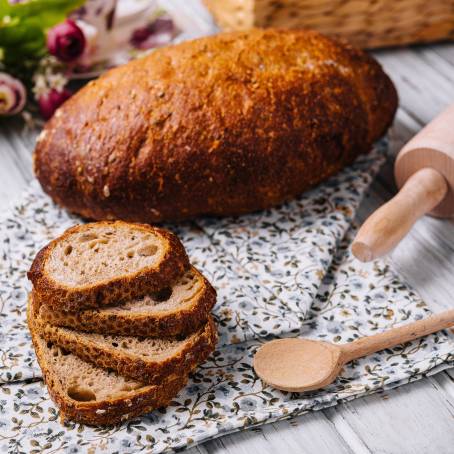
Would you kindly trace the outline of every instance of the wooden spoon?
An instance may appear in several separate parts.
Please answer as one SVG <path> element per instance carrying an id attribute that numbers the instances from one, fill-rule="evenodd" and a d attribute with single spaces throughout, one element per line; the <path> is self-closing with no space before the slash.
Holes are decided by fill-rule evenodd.
<path id="1" fill-rule="evenodd" d="M 338 345 L 326 342 L 297 338 L 288 338 L 271 341 L 259 348 L 255 355 L 253 366 L 257 374 L 263 381 L 280 390 L 296 392 L 315 390 L 326 386 L 334 381 L 345 364 L 353 360 L 387 348 L 401 344 L 449 327 L 454 324 L 454 309 L 452 309 L 416 322 L 392 329 L 376 335 L 361 338 L 351 343 Z"/>

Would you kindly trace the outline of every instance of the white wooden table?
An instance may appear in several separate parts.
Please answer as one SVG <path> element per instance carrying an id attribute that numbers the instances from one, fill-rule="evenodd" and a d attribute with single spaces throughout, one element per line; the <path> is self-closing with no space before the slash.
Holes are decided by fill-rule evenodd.
<path id="1" fill-rule="evenodd" d="M 454 453 L 454 372 L 447 371 L 386 393 L 378 394 L 352 401 L 330 409 L 307 414 L 292 420 L 267 425 L 260 428 L 223 437 L 191 449 L 187 453 L 225 453 L 238 454 L 256 452 L 261 454 L 300 453 L 394 453 L 398 454 L 431 453 Z M 391 156 L 374 183 L 360 210 L 359 217 L 360 221 L 392 195 L 395 189 L 392 175 L 393 157 L 405 142 L 454 99 L 454 44 L 438 44 L 429 46 L 382 51 L 374 53 L 397 86 L 400 98 L 400 107 L 391 133 Z M 410 234 L 390 256 L 395 269 L 416 289 L 435 312 L 454 306 L 454 222 L 424 218 L 417 223 Z M 0 208 L 5 210 L 27 185 L 32 178 L 31 155 L 34 144 L 34 133 L 23 130 L 19 122 L 9 121 L 0 126 Z M 201 29 L 208 33 L 212 30 L 211 20 L 196 1 L 177 2 L 181 12 L 191 15 Z"/>

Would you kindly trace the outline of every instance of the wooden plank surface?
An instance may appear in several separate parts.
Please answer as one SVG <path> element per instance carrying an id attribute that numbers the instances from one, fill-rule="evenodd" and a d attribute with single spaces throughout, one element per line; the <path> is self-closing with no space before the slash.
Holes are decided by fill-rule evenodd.
<path id="1" fill-rule="evenodd" d="M 265 453 L 390 453 L 449 453 L 454 451 L 454 372 L 448 371 L 392 391 L 367 397 L 326 410 L 307 414 L 293 420 L 266 425 L 258 429 L 226 436 L 189 450 L 190 454 L 201 453 L 221 453 L 238 454 L 254 452 Z M 400 98 L 400 109 L 390 135 L 391 139 L 390 158 L 373 185 L 359 212 L 358 220 L 364 219 L 370 212 L 392 196 L 395 189 L 392 172 L 393 158 L 402 145 L 426 123 L 454 99 L 454 44 L 438 44 L 436 45 L 383 51 L 375 53 L 397 86 Z M 417 223 L 410 234 L 389 257 L 394 267 L 421 295 L 435 312 L 454 306 L 454 222 L 424 218 Z M 32 178 L 31 159 L 35 134 L 23 129 L 18 122 L 8 120 L 0 128 L 0 209 L 5 210 Z M 183 21 L 196 21 L 203 34 L 214 30 L 209 16 L 197 0 L 172 1 L 173 8 L 177 7 Z"/>

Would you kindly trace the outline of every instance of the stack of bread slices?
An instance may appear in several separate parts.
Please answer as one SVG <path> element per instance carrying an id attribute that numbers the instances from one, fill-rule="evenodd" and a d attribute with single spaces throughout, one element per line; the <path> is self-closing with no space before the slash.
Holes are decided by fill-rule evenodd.
<path id="1" fill-rule="evenodd" d="M 176 236 L 165 230 L 144 225 L 117 221 L 91 223 L 71 228 L 40 251 L 37 255 L 28 274 L 33 286 L 28 305 L 27 319 L 37 357 L 51 397 L 60 407 L 62 418 L 93 425 L 106 425 L 115 424 L 166 405 L 187 382 L 189 374 L 213 352 L 217 339 L 216 329 L 210 313 L 216 299 L 216 292 L 200 272 L 190 265 L 185 249 Z"/>

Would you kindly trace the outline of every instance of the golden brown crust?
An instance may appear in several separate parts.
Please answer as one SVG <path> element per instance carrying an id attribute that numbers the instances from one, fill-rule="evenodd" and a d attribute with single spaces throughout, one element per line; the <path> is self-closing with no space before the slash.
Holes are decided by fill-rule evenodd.
<path id="1" fill-rule="evenodd" d="M 51 307 L 62 310 L 72 311 L 109 304 L 142 296 L 146 294 L 163 288 L 171 284 L 176 278 L 180 277 L 189 266 L 189 261 L 184 247 L 176 236 L 169 231 L 144 224 L 130 224 L 135 228 L 143 229 L 159 236 L 166 242 L 166 249 L 159 262 L 155 265 L 147 267 L 138 272 L 97 283 L 76 287 L 71 287 L 55 280 L 46 271 L 45 266 L 56 244 L 77 231 L 81 231 L 94 224 L 81 224 L 70 228 L 39 251 L 27 275 L 33 284 L 34 290 L 38 300 Z M 101 221 L 100 225 L 114 225 L 125 224 L 121 221 Z"/>
<path id="2" fill-rule="evenodd" d="M 56 326 L 69 327 L 81 331 L 104 334 L 131 335 L 145 337 L 165 337 L 184 336 L 195 331 L 205 323 L 216 301 L 216 291 L 202 274 L 192 267 L 202 282 L 202 286 L 191 305 L 182 308 L 177 307 L 171 311 L 150 313 L 131 312 L 127 313 L 119 312 L 106 313 L 102 311 L 88 309 L 77 312 L 68 312 L 48 307 L 39 303 L 40 307 L 39 315 L 40 323 L 46 323 Z"/>
<path id="3" fill-rule="evenodd" d="M 120 397 L 99 401 L 81 402 L 70 399 L 62 388 L 58 379 L 53 372 L 52 367 L 47 361 L 39 340 L 40 335 L 33 321 L 32 309 L 30 302 L 27 308 L 27 320 L 36 354 L 40 366 L 51 398 L 60 407 L 62 419 L 70 419 L 80 423 L 91 425 L 114 425 L 137 416 L 145 414 L 157 408 L 165 406 L 180 390 L 187 383 L 188 377 L 184 375 L 174 375 L 168 378 L 161 386 L 147 385 L 142 388 L 126 393 Z"/>
<path id="4" fill-rule="evenodd" d="M 149 56 L 113 70 L 84 88 L 63 105 L 46 126 L 35 150 L 35 172 L 44 189 L 57 202 L 69 210 L 93 219 L 116 218 L 154 222 L 185 219 L 204 214 L 239 214 L 276 205 L 308 189 L 352 162 L 359 154 L 369 151 L 372 142 L 380 137 L 391 123 L 397 106 L 397 95 L 392 83 L 376 61 L 363 52 L 311 31 L 256 29 L 248 32 L 228 33 L 184 43 L 155 51 Z"/>
<path id="5" fill-rule="evenodd" d="M 136 354 L 128 353 L 124 350 L 120 351 L 113 346 L 101 345 L 86 337 L 83 333 L 72 330 L 46 325 L 39 325 L 40 332 L 45 339 L 73 353 L 83 360 L 102 368 L 115 370 L 119 375 L 126 376 L 145 383 L 158 384 L 167 377 L 174 374 L 179 375 L 187 375 L 199 364 L 205 361 L 210 354 L 214 351 L 217 340 L 217 333 L 213 318 L 209 316 L 206 325 L 198 332 L 191 336 L 188 342 L 184 343 L 183 347 L 171 356 L 163 359 L 144 358 Z"/>

